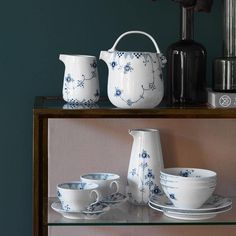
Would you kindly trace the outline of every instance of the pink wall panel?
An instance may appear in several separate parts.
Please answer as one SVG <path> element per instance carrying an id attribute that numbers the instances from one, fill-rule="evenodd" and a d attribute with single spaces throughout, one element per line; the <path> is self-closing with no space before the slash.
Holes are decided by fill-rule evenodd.
<path id="1" fill-rule="evenodd" d="M 126 226 L 122 227 L 118 226 L 112 227 L 87 227 L 83 226 L 81 227 L 50 227 L 49 232 L 49 236 L 145 236 L 143 235 L 150 236 L 205 236 L 209 235 L 214 236 L 236 236 L 236 226 L 226 226 L 228 227 L 222 226 Z"/>
<path id="2" fill-rule="evenodd" d="M 216 192 L 225 196 L 236 196 L 236 120 L 226 119 L 136 119 L 53 119 L 49 121 L 49 196 L 55 196 L 57 183 L 73 180 L 79 180 L 80 175 L 84 173 L 99 171 L 114 172 L 120 174 L 125 185 L 132 143 L 132 138 L 128 133 L 128 129 L 133 128 L 158 128 L 160 131 L 164 162 L 166 167 L 177 166 L 207 168 L 218 172 L 218 184 Z M 94 236 L 107 235 L 133 235 L 137 236 L 146 234 L 150 235 L 177 236 L 184 235 L 193 236 L 201 234 L 206 235 L 210 233 L 217 236 L 227 234 L 227 236 L 236 235 L 236 228 L 231 226 L 212 227 L 201 226 L 197 227 L 191 226 L 186 227 L 178 226 L 167 226 L 143 227 L 126 226 L 122 227 L 50 227 L 49 236 L 59 236 L 66 235 L 70 236 L 81 235 L 96 235 Z"/>

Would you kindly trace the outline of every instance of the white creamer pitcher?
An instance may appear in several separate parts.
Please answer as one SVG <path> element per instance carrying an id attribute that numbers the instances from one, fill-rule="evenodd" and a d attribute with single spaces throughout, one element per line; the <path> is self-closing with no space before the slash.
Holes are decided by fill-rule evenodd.
<path id="1" fill-rule="evenodd" d="M 128 198 L 131 203 L 143 205 L 148 203 L 149 199 L 152 195 L 161 193 L 160 180 L 160 172 L 163 168 L 163 160 L 162 151 L 159 132 L 157 129 L 129 129 L 129 134 L 133 136 L 134 141 L 132 147 L 130 160 L 127 177 L 127 186 L 126 191 Z"/>
<path id="2" fill-rule="evenodd" d="M 87 55 L 72 55 L 60 54 L 59 59 L 65 64 L 65 69 L 63 87 L 63 98 L 67 103 L 74 104 L 87 104 L 87 105 L 95 103 L 99 100 L 100 92 L 97 65 L 96 57 Z"/>
<path id="3" fill-rule="evenodd" d="M 104 60 L 108 67 L 108 86 L 107 90 L 109 99 L 113 105 L 122 108 L 152 108 L 158 105 L 162 100 L 164 93 L 164 89 L 162 73 L 162 67 L 166 61 L 160 52 L 157 44 L 153 37 L 146 33 L 141 31 L 129 31 L 118 37 L 112 48 L 107 51 L 100 51 L 100 59 Z M 147 52 L 117 51 L 116 47 L 121 38 L 129 34 L 141 34 L 147 36 L 154 44 L 156 51 L 155 53 Z"/>

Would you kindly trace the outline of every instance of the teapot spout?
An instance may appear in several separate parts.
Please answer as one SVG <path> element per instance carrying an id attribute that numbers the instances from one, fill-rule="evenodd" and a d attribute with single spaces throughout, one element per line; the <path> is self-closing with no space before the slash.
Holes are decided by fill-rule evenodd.
<path id="1" fill-rule="evenodd" d="M 99 59 L 101 59 L 102 60 L 108 64 L 109 52 L 105 51 L 101 51 L 100 54 Z"/>

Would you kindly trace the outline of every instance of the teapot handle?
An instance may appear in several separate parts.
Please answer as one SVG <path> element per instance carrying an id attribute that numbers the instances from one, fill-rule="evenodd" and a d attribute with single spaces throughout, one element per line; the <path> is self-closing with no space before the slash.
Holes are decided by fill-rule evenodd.
<path id="1" fill-rule="evenodd" d="M 114 52 L 116 49 L 116 47 L 118 43 L 121 39 L 122 38 L 127 35 L 130 34 L 141 34 L 147 36 L 153 43 L 155 47 L 157 54 L 160 54 L 160 51 L 158 46 L 156 42 L 152 36 L 145 32 L 141 31 L 129 31 L 127 32 L 126 32 L 119 36 L 115 42 L 112 48 L 108 50 L 110 52 Z"/>

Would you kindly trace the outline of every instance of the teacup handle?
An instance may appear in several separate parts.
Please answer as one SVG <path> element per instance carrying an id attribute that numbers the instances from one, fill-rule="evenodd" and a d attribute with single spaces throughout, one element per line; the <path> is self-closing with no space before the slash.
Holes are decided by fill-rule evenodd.
<path id="1" fill-rule="evenodd" d="M 113 193 L 117 193 L 119 190 L 119 182 L 115 180 L 111 182 L 109 187 L 110 187 L 111 190 L 112 188 L 112 186 L 115 185 L 116 187 L 116 191 Z"/>
<path id="2" fill-rule="evenodd" d="M 90 193 L 90 198 L 92 198 L 92 194 L 95 193 L 96 195 L 96 201 L 90 204 L 89 206 L 93 205 L 97 203 L 101 200 L 101 193 L 100 192 L 96 190 L 92 190 Z"/>
<path id="3" fill-rule="evenodd" d="M 127 35 L 130 34 L 141 34 L 146 36 L 151 40 L 155 47 L 157 54 L 160 54 L 160 51 L 158 46 L 156 42 L 152 36 L 145 32 L 141 31 L 129 31 L 127 32 L 126 32 L 120 35 L 115 42 L 112 48 L 107 51 L 112 52 L 114 52 L 116 49 L 116 47 L 118 43 L 121 39 L 122 38 Z"/>

